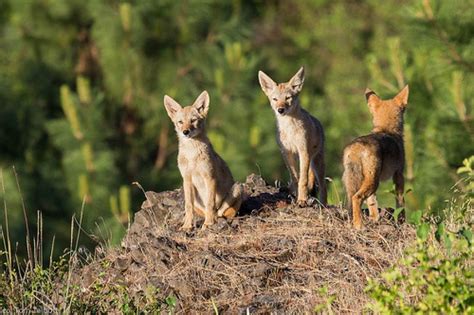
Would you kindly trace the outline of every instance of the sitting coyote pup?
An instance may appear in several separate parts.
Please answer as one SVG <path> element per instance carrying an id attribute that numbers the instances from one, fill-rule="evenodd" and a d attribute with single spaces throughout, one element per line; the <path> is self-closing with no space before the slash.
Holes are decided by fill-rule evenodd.
<path id="1" fill-rule="evenodd" d="M 262 89 L 269 99 L 271 105 L 275 112 L 277 123 L 277 141 L 279 145 L 286 165 L 289 171 L 291 179 L 291 188 L 294 193 L 297 184 L 297 203 L 302 206 L 307 205 L 308 192 L 316 189 L 315 181 L 319 192 L 319 200 L 322 205 L 326 205 L 327 194 L 325 180 L 324 145 L 324 135 L 323 128 L 320 122 L 301 107 L 298 96 L 303 87 L 304 79 L 304 70 L 302 66 L 297 73 L 291 78 L 289 82 L 277 84 L 267 75 L 260 70 L 258 74 L 260 84 Z"/>
<path id="2" fill-rule="evenodd" d="M 403 173 L 405 165 L 403 135 L 403 115 L 407 105 L 409 89 L 407 85 L 391 100 L 382 100 L 368 88 L 365 93 L 369 108 L 373 118 L 373 131 L 368 135 L 357 138 L 345 147 L 343 157 L 344 174 L 343 179 L 349 206 L 352 210 L 354 228 L 362 229 L 361 204 L 367 199 L 371 221 L 379 220 L 378 206 L 375 194 L 380 181 L 392 178 L 395 185 L 396 195 L 396 207 L 403 207 L 404 177 Z"/>
<path id="3" fill-rule="evenodd" d="M 179 141 L 178 166 L 183 179 L 185 203 L 185 215 L 182 230 L 190 230 L 193 226 L 193 211 L 205 217 L 203 229 L 215 222 L 216 216 L 230 218 L 235 216 L 241 205 L 242 199 L 242 186 L 234 181 L 228 166 L 214 150 L 205 132 L 205 121 L 209 108 L 210 101 L 208 91 L 203 91 L 192 105 L 183 108 L 169 96 L 165 95 L 164 104 L 168 114 L 175 126 Z"/>

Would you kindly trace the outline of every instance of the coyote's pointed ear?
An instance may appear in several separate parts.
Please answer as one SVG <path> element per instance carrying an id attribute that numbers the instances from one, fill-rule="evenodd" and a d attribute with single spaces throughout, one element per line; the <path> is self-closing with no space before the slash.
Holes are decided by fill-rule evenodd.
<path id="1" fill-rule="evenodd" d="M 164 99 L 164 104 L 169 117 L 170 117 L 172 121 L 174 121 L 175 116 L 177 112 L 181 110 L 182 108 L 176 101 L 169 96 L 165 94 Z"/>
<path id="2" fill-rule="evenodd" d="M 365 92 L 365 96 L 368 104 L 371 105 L 371 104 L 375 104 L 381 101 L 381 99 L 377 96 L 375 92 L 368 88 L 366 88 Z"/>
<path id="3" fill-rule="evenodd" d="M 192 106 L 197 109 L 197 110 L 202 116 L 206 117 L 208 113 L 209 109 L 210 99 L 208 92 L 205 90 L 199 95 L 195 101 Z"/>
<path id="4" fill-rule="evenodd" d="M 408 103 L 409 88 L 407 84 L 395 97 L 394 99 L 397 103 L 399 106 L 406 107 L 406 106 Z"/>
<path id="5" fill-rule="evenodd" d="M 270 95 L 270 94 L 276 86 L 277 84 L 266 74 L 262 71 L 259 71 L 258 74 L 259 82 L 261 87 L 263 91 L 266 95 Z"/>
<path id="6" fill-rule="evenodd" d="M 295 93 L 299 93 L 302 89 L 304 81 L 304 67 L 301 67 L 295 75 L 290 79 L 289 84 L 291 88 Z"/>

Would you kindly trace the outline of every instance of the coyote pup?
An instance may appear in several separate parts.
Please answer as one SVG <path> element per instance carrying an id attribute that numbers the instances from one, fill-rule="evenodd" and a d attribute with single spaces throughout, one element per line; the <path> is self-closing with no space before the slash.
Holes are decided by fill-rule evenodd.
<path id="1" fill-rule="evenodd" d="M 208 91 L 203 91 L 191 106 L 181 107 L 177 102 L 167 95 L 164 96 L 164 104 L 167 112 L 175 126 L 179 142 L 178 167 L 183 178 L 183 182 L 185 201 L 185 215 L 182 230 L 190 230 L 193 226 L 193 211 L 206 218 L 202 229 L 215 223 L 216 216 L 230 218 L 235 216 L 241 205 L 242 199 L 242 186 L 234 181 L 228 166 L 214 150 L 205 132 L 205 120 L 208 113 L 210 101 Z"/>
<path id="2" fill-rule="evenodd" d="M 379 220 L 378 206 L 375 194 L 380 181 L 392 178 L 395 185 L 396 195 L 396 207 L 403 207 L 404 177 L 403 173 L 405 164 L 403 134 L 403 115 L 407 105 L 409 89 L 407 84 L 392 100 L 381 100 L 371 89 L 366 89 L 365 94 L 370 111 L 373 117 L 373 131 L 368 135 L 357 138 L 345 147 L 343 157 L 344 174 L 343 179 L 349 206 L 352 210 L 353 224 L 356 229 L 361 229 L 363 225 L 361 215 L 361 205 L 367 199 L 371 221 Z"/>
<path id="3" fill-rule="evenodd" d="M 293 192 L 297 191 L 297 203 L 302 206 L 307 203 L 308 195 L 308 191 L 312 191 L 316 190 L 316 181 L 319 194 L 319 200 L 321 204 L 326 205 L 327 194 L 325 180 L 324 143 L 324 135 L 323 128 L 320 122 L 301 107 L 298 96 L 303 87 L 304 79 L 304 70 L 302 66 L 297 73 L 291 78 L 289 82 L 277 84 L 267 75 L 260 70 L 258 74 L 260 84 L 263 91 L 266 94 L 275 113 L 277 122 L 277 141 L 279 145 L 286 165 L 289 171 L 291 179 L 291 188 Z"/>

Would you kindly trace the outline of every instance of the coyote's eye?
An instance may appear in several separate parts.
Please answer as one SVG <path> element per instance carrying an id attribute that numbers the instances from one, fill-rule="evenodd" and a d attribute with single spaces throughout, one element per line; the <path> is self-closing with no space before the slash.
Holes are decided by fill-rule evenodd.
<path id="1" fill-rule="evenodd" d="M 193 123 L 197 121 L 197 119 L 196 118 L 192 118 L 191 121 L 191 123 Z"/>
<path id="2" fill-rule="evenodd" d="M 182 122 L 184 121 L 180 120 L 179 119 L 178 124 L 182 125 L 184 123 Z"/>
<path id="3" fill-rule="evenodd" d="M 290 100 L 291 98 L 291 96 L 286 96 L 286 100 Z"/>
<path id="4" fill-rule="evenodd" d="M 273 101 L 277 101 L 278 99 L 274 97 L 273 100 Z"/>

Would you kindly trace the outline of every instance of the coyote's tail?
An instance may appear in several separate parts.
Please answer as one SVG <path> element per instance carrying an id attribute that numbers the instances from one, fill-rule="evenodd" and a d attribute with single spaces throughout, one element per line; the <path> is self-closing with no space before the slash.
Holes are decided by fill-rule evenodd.
<path id="1" fill-rule="evenodd" d="M 236 182 L 232 187 L 230 192 L 230 196 L 227 197 L 219 208 L 217 212 L 219 217 L 223 216 L 227 218 L 231 218 L 235 216 L 239 210 L 244 198 L 244 190 L 242 184 Z"/>
<path id="2" fill-rule="evenodd" d="M 345 187 L 347 202 L 348 209 L 352 209 L 352 198 L 359 189 L 362 183 L 363 177 L 362 163 L 359 161 L 351 158 L 350 154 L 345 154 L 343 162 L 344 168 L 343 178 L 343 183 Z"/>

